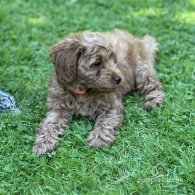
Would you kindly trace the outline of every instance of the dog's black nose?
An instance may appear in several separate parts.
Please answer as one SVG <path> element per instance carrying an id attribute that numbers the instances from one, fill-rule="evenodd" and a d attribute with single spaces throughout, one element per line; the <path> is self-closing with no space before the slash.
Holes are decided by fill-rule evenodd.
<path id="1" fill-rule="evenodd" d="M 120 84 L 121 80 L 121 77 L 117 75 L 114 77 L 115 82 L 118 84 Z"/>

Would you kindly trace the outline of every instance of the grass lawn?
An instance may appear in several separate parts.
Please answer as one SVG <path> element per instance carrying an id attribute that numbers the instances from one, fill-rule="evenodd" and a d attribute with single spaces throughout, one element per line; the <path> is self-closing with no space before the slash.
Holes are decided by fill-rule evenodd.
<path id="1" fill-rule="evenodd" d="M 116 0 L 99 0 L 95 1 L 83 0 L 56 1 L 44 0 L 30 0 L 26 1 L 20 0 L 0 0 L 0 87 L 11 93 L 15 98 L 22 112 L 18 115 L 3 114 L 0 119 L 0 194 L 117 194 L 195 194 L 195 164 L 194 160 L 195 148 L 195 0 Z M 38 157 L 31 152 L 35 137 L 35 130 L 46 112 L 47 83 L 50 77 L 52 65 L 49 58 L 50 47 L 70 32 L 86 30 L 97 31 L 105 31 L 115 28 L 120 28 L 130 31 L 138 36 L 149 34 L 155 37 L 159 43 L 160 50 L 156 64 L 159 78 L 163 84 L 166 97 L 164 103 L 160 109 L 155 109 L 149 114 L 141 108 L 142 97 L 137 94 L 128 95 L 124 100 L 125 112 L 125 118 L 115 145 L 98 150 L 90 149 L 85 141 L 87 134 L 94 124 L 88 118 L 76 117 L 71 121 L 57 150 L 43 157 Z"/>

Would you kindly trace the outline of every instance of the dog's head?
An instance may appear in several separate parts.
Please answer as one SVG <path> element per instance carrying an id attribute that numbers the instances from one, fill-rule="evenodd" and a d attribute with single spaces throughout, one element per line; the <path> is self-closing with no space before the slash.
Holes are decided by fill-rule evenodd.
<path id="1" fill-rule="evenodd" d="M 76 88 L 85 89 L 83 90 L 92 89 L 101 92 L 109 92 L 113 91 L 121 84 L 123 79 L 122 75 L 120 71 L 117 67 L 117 57 L 113 50 L 112 46 L 105 38 L 102 34 L 89 32 L 85 32 L 81 33 L 75 33 L 70 35 L 61 42 L 54 46 L 52 50 L 51 55 L 58 81 L 63 85 L 70 89 Z"/>

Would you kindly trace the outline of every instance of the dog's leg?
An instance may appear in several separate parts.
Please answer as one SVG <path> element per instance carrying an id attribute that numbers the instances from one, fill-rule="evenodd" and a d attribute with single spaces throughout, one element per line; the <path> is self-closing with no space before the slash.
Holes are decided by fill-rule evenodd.
<path id="1" fill-rule="evenodd" d="M 123 117 L 123 107 L 121 103 L 120 104 L 120 105 L 114 108 L 112 108 L 107 112 L 98 116 L 96 120 L 94 128 L 89 134 L 87 138 L 87 141 L 90 146 L 95 148 L 99 148 L 113 143 L 117 134 L 117 132 L 114 128 L 120 124 L 122 123 Z"/>
<path id="2" fill-rule="evenodd" d="M 161 84 L 156 77 L 155 71 L 153 65 L 155 60 L 155 56 L 158 49 L 156 41 L 150 36 L 146 35 L 143 39 L 144 48 L 146 56 L 147 56 L 146 59 L 142 59 L 140 56 L 138 60 L 137 58 L 136 75 L 136 86 L 139 92 L 145 96 L 144 102 L 143 105 L 145 109 L 149 111 L 155 106 L 159 106 L 162 102 L 164 97 L 164 93 L 163 93 Z"/>
<path id="3" fill-rule="evenodd" d="M 69 116 L 68 116 L 66 111 L 61 109 L 55 109 L 51 110 L 47 113 L 45 118 L 39 126 L 39 127 L 37 130 L 36 136 L 36 140 L 34 145 L 33 150 L 38 155 L 40 156 L 52 151 L 56 148 L 58 144 L 60 139 L 59 136 L 63 135 L 64 129 L 65 126 L 67 125 Z"/>
<path id="4" fill-rule="evenodd" d="M 155 106 L 160 106 L 160 105 L 162 102 L 164 97 L 164 93 L 163 93 L 161 84 L 156 77 L 152 62 L 146 61 L 140 59 L 137 64 L 136 71 L 136 86 L 139 92 L 145 96 L 144 102 L 143 105 L 145 109 L 149 111 Z"/>

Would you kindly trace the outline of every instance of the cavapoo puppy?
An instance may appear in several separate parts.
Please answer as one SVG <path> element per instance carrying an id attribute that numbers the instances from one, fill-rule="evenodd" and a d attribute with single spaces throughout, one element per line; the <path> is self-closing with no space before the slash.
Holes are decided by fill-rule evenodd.
<path id="1" fill-rule="evenodd" d="M 157 44 L 151 36 L 146 35 L 142 39 L 136 38 L 130 33 L 120 30 L 114 30 L 106 33 L 92 32 L 88 32 L 72 33 L 53 47 L 50 55 L 54 66 L 53 76 L 49 84 L 47 102 L 48 112 L 42 122 L 39 126 L 36 133 L 36 141 L 32 150 L 39 155 L 43 155 L 54 150 L 59 145 L 60 138 L 73 114 L 77 115 L 88 116 L 95 121 L 93 130 L 88 133 L 87 142 L 90 147 L 99 148 L 113 143 L 117 134 L 116 127 L 122 123 L 123 119 L 123 110 L 122 99 L 126 93 L 136 90 L 145 96 L 143 104 L 145 109 L 150 110 L 155 106 L 160 106 L 164 97 L 161 85 L 156 76 L 153 66 L 157 50 L 158 52 Z"/>

